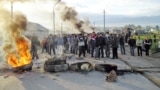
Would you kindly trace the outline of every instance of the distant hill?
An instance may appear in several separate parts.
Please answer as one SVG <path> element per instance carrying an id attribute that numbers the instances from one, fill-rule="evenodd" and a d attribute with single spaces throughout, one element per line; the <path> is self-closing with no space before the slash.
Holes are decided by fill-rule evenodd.
<path id="1" fill-rule="evenodd" d="M 28 22 L 27 26 L 27 30 L 31 31 L 29 30 L 36 31 L 45 31 L 49 32 L 49 30 L 43 26 L 37 23 L 32 22 Z"/>
<path id="2" fill-rule="evenodd" d="M 43 26 L 37 23 L 32 22 L 28 22 L 26 30 L 24 33 L 24 35 L 31 36 L 34 34 L 37 36 L 38 36 L 39 39 L 42 39 L 43 37 L 47 37 L 49 33 L 49 30 Z"/>

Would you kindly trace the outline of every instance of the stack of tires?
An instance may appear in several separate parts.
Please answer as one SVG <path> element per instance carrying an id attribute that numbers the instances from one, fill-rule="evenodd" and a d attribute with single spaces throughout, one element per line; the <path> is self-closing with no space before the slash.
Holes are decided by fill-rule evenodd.
<path id="1" fill-rule="evenodd" d="M 46 62 L 45 60 L 44 67 L 44 71 L 49 72 L 60 72 L 67 71 L 69 68 L 69 64 L 66 63 L 66 59 L 56 58 L 50 58 L 52 59 L 48 59 Z"/>

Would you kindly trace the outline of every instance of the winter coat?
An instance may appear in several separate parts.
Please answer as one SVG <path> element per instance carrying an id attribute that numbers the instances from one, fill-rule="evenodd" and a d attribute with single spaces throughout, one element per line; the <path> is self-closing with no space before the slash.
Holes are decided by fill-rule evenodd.
<path id="1" fill-rule="evenodd" d="M 107 46 L 111 44 L 111 37 L 109 36 L 105 36 L 105 45 L 107 45 Z"/>
<path id="2" fill-rule="evenodd" d="M 151 45 L 152 41 L 151 43 L 151 40 L 144 40 L 144 45 L 146 49 L 150 49 Z"/>
<path id="3" fill-rule="evenodd" d="M 112 43 L 111 41 L 112 45 L 112 48 L 118 48 L 119 42 L 119 40 L 117 36 L 113 36 Z"/>
<path id="4" fill-rule="evenodd" d="M 99 45 L 101 46 L 105 46 L 105 38 L 101 36 L 100 38 L 99 36 Z"/>
<path id="5" fill-rule="evenodd" d="M 125 45 L 125 37 L 124 36 L 120 36 L 119 43 L 121 45 Z"/>
<path id="6" fill-rule="evenodd" d="M 129 46 L 134 47 L 136 46 L 136 40 L 134 39 L 129 39 L 128 42 Z"/>

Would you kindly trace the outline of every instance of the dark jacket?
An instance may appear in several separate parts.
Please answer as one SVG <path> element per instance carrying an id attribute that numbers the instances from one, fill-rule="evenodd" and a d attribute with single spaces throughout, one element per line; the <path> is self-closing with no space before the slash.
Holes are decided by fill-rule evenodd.
<path id="1" fill-rule="evenodd" d="M 111 43 L 111 38 L 112 37 L 108 36 L 106 37 L 105 38 L 105 45 L 110 45 Z"/>
<path id="2" fill-rule="evenodd" d="M 91 46 L 95 46 L 96 40 L 91 39 L 89 42 L 89 43 Z"/>
<path id="3" fill-rule="evenodd" d="M 120 35 L 119 44 L 121 45 L 125 45 L 125 37 L 121 36 Z"/>
<path id="4" fill-rule="evenodd" d="M 104 46 L 105 44 L 105 39 L 102 35 L 100 38 L 99 36 L 99 44 L 100 46 Z"/>
<path id="5" fill-rule="evenodd" d="M 145 49 L 150 49 L 151 45 L 152 41 L 151 43 L 151 40 L 144 40 L 144 43 Z"/>
<path id="6" fill-rule="evenodd" d="M 113 36 L 112 43 L 111 41 L 112 45 L 112 48 L 118 48 L 119 42 L 119 40 L 117 36 Z"/>
<path id="7" fill-rule="evenodd" d="M 134 39 L 129 39 L 128 42 L 129 46 L 134 47 L 136 46 L 136 40 Z"/>
<path id="8" fill-rule="evenodd" d="M 96 37 L 95 42 L 95 47 L 99 47 L 99 37 Z"/>

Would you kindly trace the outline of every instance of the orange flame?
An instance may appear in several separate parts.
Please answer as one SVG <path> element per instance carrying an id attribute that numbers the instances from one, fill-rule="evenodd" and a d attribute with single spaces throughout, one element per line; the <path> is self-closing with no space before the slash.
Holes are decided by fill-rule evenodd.
<path id="1" fill-rule="evenodd" d="M 18 54 L 17 52 L 18 56 L 14 53 L 9 53 L 7 56 L 9 66 L 10 65 L 15 68 L 16 67 L 20 67 L 31 63 L 31 59 L 32 57 L 30 53 L 29 48 L 30 44 L 29 46 L 29 41 L 28 41 L 23 37 L 19 37 L 21 38 L 18 38 L 16 42 L 17 46 Z"/>

